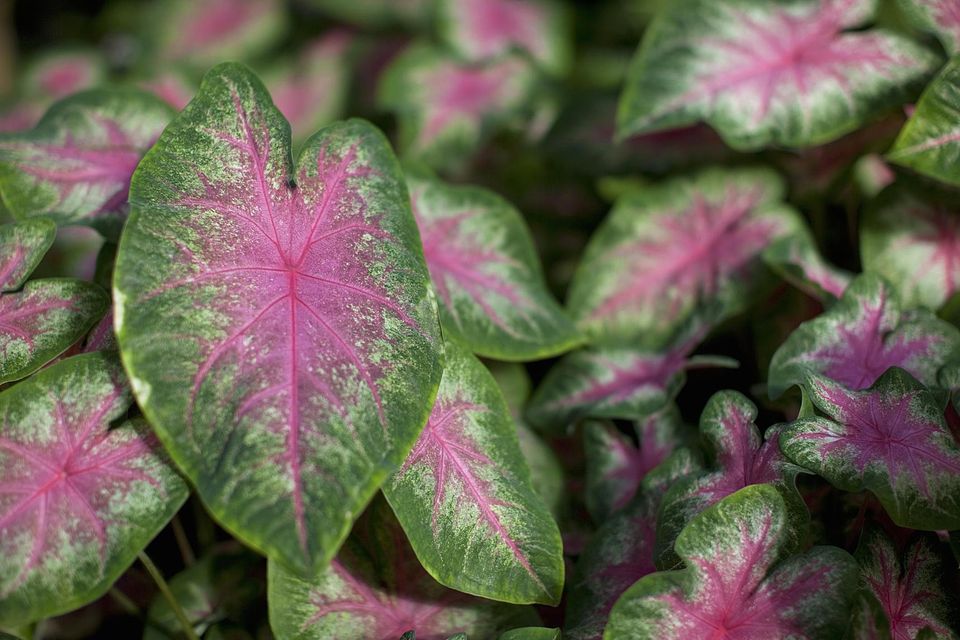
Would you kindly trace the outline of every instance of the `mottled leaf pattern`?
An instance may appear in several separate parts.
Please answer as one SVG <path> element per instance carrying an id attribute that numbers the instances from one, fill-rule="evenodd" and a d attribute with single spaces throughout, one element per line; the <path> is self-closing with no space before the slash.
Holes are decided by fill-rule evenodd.
<path id="1" fill-rule="evenodd" d="M 401 468 L 382 488 L 421 563 L 440 583 L 460 591 L 507 602 L 556 604 L 559 600 L 564 580 L 560 534 L 545 505 L 533 490 L 510 414 L 499 390 L 486 368 L 458 343 L 447 342 L 444 374 L 434 407 L 420 438 Z"/>
<path id="2" fill-rule="evenodd" d="M 590 241 L 571 286 L 568 305 L 572 316 L 582 329 L 599 338 L 669 333 L 710 303 L 721 306 L 711 317 L 723 316 L 740 311 L 749 300 L 761 273 L 760 254 L 769 243 L 798 229 L 801 224 L 795 212 L 780 202 L 784 189 L 777 175 L 763 169 L 715 170 L 704 171 L 692 178 L 679 178 L 624 195 Z"/>
<path id="3" fill-rule="evenodd" d="M 866 389 L 889 368 L 896 366 L 904 369 L 926 384 L 935 384 L 937 372 L 951 351 L 960 345 L 960 334 L 957 329 L 925 310 L 902 311 L 896 293 L 882 278 L 869 273 L 858 277 L 852 282 L 839 302 L 821 315 L 800 325 L 779 348 L 771 360 L 768 381 L 768 393 L 775 399 L 791 386 L 802 382 L 807 372 L 816 372 L 854 389 Z"/>
<path id="4" fill-rule="evenodd" d="M 127 212 L 127 201 L 130 179 L 143 154 L 155 141 L 172 115 L 170 107 L 150 94 L 132 89 L 98 89 L 74 95 L 55 104 L 32 131 L 0 137 L 0 194 L 6 207 L 18 218 L 48 216 L 59 224 L 88 224 L 108 236 L 117 235 Z"/>
<path id="5" fill-rule="evenodd" d="M 764 250 L 763 255 L 765 262 L 780 273 L 784 278 L 809 295 L 823 301 L 830 301 L 841 297 L 852 279 L 853 275 L 828 263 L 822 256 L 809 232 L 805 230 L 788 237 L 776 240 Z"/>
<path id="6" fill-rule="evenodd" d="M 39 218 L 0 226 L 0 292 L 9 292 L 20 288 L 39 263 L 52 244 L 56 234 L 56 225 L 50 220 Z"/>
<path id="7" fill-rule="evenodd" d="M 676 551 L 685 561 L 686 569 L 647 575 L 627 591 L 614 606 L 604 637 L 608 640 L 631 640 L 636 639 L 679 640 L 716 637 L 753 639 L 768 638 L 803 638 L 827 640 L 843 636 L 857 585 L 857 568 L 854 559 L 837 547 L 815 547 L 801 555 L 790 555 L 796 536 L 791 532 L 787 509 L 780 494 L 770 485 L 753 485 L 725 498 L 691 521 L 677 540 Z"/>
<path id="8" fill-rule="evenodd" d="M 749 150 L 771 145 L 798 147 L 825 143 L 853 130 L 886 109 L 899 105 L 936 68 L 936 56 L 901 36 L 881 30 L 855 30 L 871 19 L 875 3 L 870 0 L 685 0 L 667 3 L 645 35 L 641 47 L 631 65 L 617 118 L 620 136 L 706 121 L 734 148 Z"/>
<path id="9" fill-rule="evenodd" d="M 358 522 L 351 536 L 329 568 L 312 580 L 307 581 L 274 562 L 269 563 L 268 582 L 271 626 L 278 637 L 287 640 L 396 640 L 411 630 L 416 640 L 444 640 L 458 632 L 465 632 L 471 638 L 492 638 L 498 630 L 537 623 L 536 616 L 529 608 L 503 604 L 447 589 L 436 582 L 421 568 L 384 502 L 377 500 Z"/>
<path id="10" fill-rule="evenodd" d="M 114 282 L 117 337 L 141 407 L 212 513 L 234 534 L 269 556 L 302 571 L 323 568 L 346 536 L 352 521 L 390 471 L 403 461 L 426 419 L 440 378 L 439 326 L 415 226 L 397 162 L 381 133 L 363 120 L 335 124 L 314 135 L 301 151 L 296 170 L 289 156 L 289 129 L 259 81 L 241 65 L 223 64 L 208 73 L 198 95 L 164 133 L 140 166 L 131 189 L 132 213 L 121 240 Z"/>
<path id="11" fill-rule="evenodd" d="M 89 354 L 66 359 L 0 394 L 0 585 L 0 625 L 17 625 L 71 610 L 100 597 L 179 508 L 187 496 L 187 488 L 160 451 L 145 421 L 136 419 L 111 428 L 109 423 L 124 416 L 132 401 L 116 356 Z"/>
<path id="12" fill-rule="evenodd" d="M 419 227 L 426 261 L 440 304 L 441 320 L 445 330 L 460 339 L 477 354 L 504 360 L 529 360 L 556 355 L 577 345 L 581 341 L 576 329 L 547 289 L 532 239 L 520 213 L 498 195 L 478 187 L 446 185 L 434 178 L 408 170 L 407 179 L 413 210 Z"/>
<path id="13" fill-rule="evenodd" d="M 952 55 L 960 49 L 960 3 L 956 0 L 898 0 L 897 4 L 904 12 L 918 27 L 934 33 L 948 53 Z"/>

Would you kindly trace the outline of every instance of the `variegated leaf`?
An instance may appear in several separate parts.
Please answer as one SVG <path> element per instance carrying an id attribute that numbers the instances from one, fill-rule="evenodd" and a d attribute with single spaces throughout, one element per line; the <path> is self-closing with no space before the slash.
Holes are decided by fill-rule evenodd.
<path id="1" fill-rule="evenodd" d="M 763 257 L 765 262 L 780 273 L 786 280 L 812 297 L 825 302 L 840 298 L 854 275 L 832 265 L 823 258 L 812 236 L 806 229 L 793 235 L 775 241 L 764 250 Z"/>
<path id="2" fill-rule="evenodd" d="M 56 225 L 50 220 L 39 218 L 0 226 L 0 292 L 9 292 L 20 288 L 34 270 L 53 243 L 56 233 Z"/>
<path id="3" fill-rule="evenodd" d="M 897 0 L 898 5 L 912 22 L 920 28 L 935 34 L 949 55 L 957 53 L 960 48 L 960 3 L 956 0 Z"/>

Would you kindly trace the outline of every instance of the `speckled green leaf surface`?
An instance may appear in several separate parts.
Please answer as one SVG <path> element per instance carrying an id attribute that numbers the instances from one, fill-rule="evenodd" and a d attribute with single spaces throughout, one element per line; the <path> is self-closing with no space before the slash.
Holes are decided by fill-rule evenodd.
<path id="1" fill-rule="evenodd" d="M 800 228 L 800 219 L 792 209 L 781 202 L 784 186 L 776 174 L 764 169 L 714 169 L 635 190 L 622 196 L 591 239 L 571 285 L 567 307 L 576 323 L 594 339 L 607 340 L 669 334 L 709 304 L 720 307 L 710 314 L 717 321 L 744 308 L 750 300 L 763 273 L 761 253 L 768 244 Z"/>
<path id="2" fill-rule="evenodd" d="M 414 214 L 420 230 L 425 257 L 440 304 L 441 320 L 445 330 L 455 336 L 478 355 L 506 360 L 526 361 L 553 356 L 580 344 L 579 333 L 547 289 L 532 238 L 519 212 L 508 202 L 493 192 L 478 187 L 447 185 L 421 171 L 407 171 L 407 182 Z"/>
<path id="3" fill-rule="evenodd" d="M 857 565 L 851 556 L 837 547 L 815 547 L 802 554 L 792 556 L 795 535 L 791 532 L 787 509 L 780 494 L 770 485 L 753 485 L 725 498 L 692 520 L 677 540 L 676 551 L 685 560 L 686 569 L 647 575 L 630 588 L 615 605 L 604 634 L 605 640 L 683 640 L 710 637 L 720 630 L 727 637 L 762 638 L 797 638 L 830 640 L 843 636 L 857 587 Z"/>
<path id="4" fill-rule="evenodd" d="M 900 526 L 928 530 L 960 528 L 960 449 L 944 422 L 942 407 L 933 394 L 902 369 L 894 368 L 883 375 L 867 391 L 853 391 L 823 376 L 809 374 L 804 386 L 815 406 L 826 415 L 800 419 L 787 425 L 779 439 L 784 454 L 797 464 L 815 472 L 839 488 L 848 491 L 869 490 L 875 494 L 893 520 Z"/>
<path id="5" fill-rule="evenodd" d="M 873 18 L 875 0 L 679 0 L 665 4 L 645 34 L 629 70 L 618 114 L 618 131 L 621 136 L 675 127 L 703 120 L 716 129 L 733 148 L 750 150 L 772 145 L 798 147 L 825 143 L 859 127 L 869 119 L 899 104 L 933 72 L 937 63 L 936 55 L 901 36 L 881 29 L 859 30 Z"/>
<path id="6" fill-rule="evenodd" d="M 56 225 L 50 220 L 39 218 L 0 226 L 0 292 L 9 292 L 20 288 L 39 263 L 52 244 L 56 234 Z"/>
<path id="7" fill-rule="evenodd" d="M 800 325 L 784 342 L 772 357 L 768 377 L 768 392 L 772 398 L 778 397 L 791 386 L 802 383 L 808 371 L 822 374 L 853 389 L 866 389 L 890 367 L 901 367 L 927 385 L 936 385 L 937 373 L 952 351 L 960 345 L 960 331 L 923 309 L 902 310 L 896 291 L 881 277 L 868 273 L 855 279 L 838 302 L 826 312 Z"/>
<path id="8" fill-rule="evenodd" d="M 295 167 L 289 155 L 289 129 L 261 84 L 244 66 L 224 63 L 208 73 L 197 97 L 166 130 L 137 171 L 131 189 L 132 214 L 120 242 L 114 284 L 117 337 L 138 401 L 164 443 L 218 521 L 251 546 L 299 571 L 321 570 L 333 556 L 358 513 L 415 442 L 428 415 L 440 379 L 441 349 L 436 309 L 399 166 L 382 134 L 367 122 L 355 120 L 326 127 L 306 142 Z"/>
<path id="9" fill-rule="evenodd" d="M 116 357 L 97 353 L 68 358 L 0 394 L 0 625 L 18 625 L 72 610 L 101 596 L 175 513 L 187 497 L 187 486 L 167 461 L 145 421 L 136 418 L 111 428 L 109 424 L 125 415 L 132 399 Z"/>
<path id="10" fill-rule="evenodd" d="M 0 194 L 5 205 L 17 219 L 46 215 L 59 224 L 80 224 L 92 226 L 105 235 L 116 236 L 127 214 L 127 197 L 131 177 L 142 156 L 155 141 L 172 116 L 172 109 L 159 99 L 147 93 L 132 89 L 97 89 L 73 95 L 55 104 L 32 131 L 0 136 Z"/>
<path id="11" fill-rule="evenodd" d="M 449 341 L 446 346 L 446 364 L 435 406 L 420 438 L 401 468 L 382 488 L 421 563 L 438 582 L 460 591 L 507 602 L 556 604 L 559 600 L 564 582 L 561 537 L 547 507 L 531 487 L 529 471 L 521 453 L 510 413 L 495 382 L 483 365 L 460 345 Z"/>
<path id="12" fill-rule="evenodd" d="M 537 616 L 530 608 L 491 601 L 447 589 L 435 581 L 421 568 L 385 502 L 377 499 L 360 520 L 338 556 L 327 570 L 308 582 L 271 561 L 268 568 L 268 593 L 271 627 L 278 640 L 396 640 L 410 631 L 417 640 L 443 640 L 461 631 L 471 638 L 494 638 L 499 631 L 538 623 Z"/>

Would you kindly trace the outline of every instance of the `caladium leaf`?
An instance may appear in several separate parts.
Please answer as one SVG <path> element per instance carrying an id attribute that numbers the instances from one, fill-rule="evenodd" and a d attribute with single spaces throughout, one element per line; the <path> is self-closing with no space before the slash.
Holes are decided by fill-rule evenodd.
<path id="1" fill-rule="evenodd" d="M 435 405 L 418 441 L 400 469 L 382 488 L 422 565 L 442 584 L 460 591 L 507 602 L 557 604 L 563 585 L 563 565 L 561 537 L 548 509 L 531 487 L 529 471 L 521 453 L 510 414 L 495 381 L 483 365 L 467 349 L 452 341 L 446 344 L 445 367 Z"/>
<path id="2" fill-rule="evenodd" d="M 796 539 L 784 500 L 774 487 L 764 484 L 747 487 L 717 503 L 691 521 L 678 538 L 675 548 L 686 564 L 686 569 L 650 574 L 631 587 L 614 606 L 603 638 L 611 640 L 648 638 L 666 640 L 719 636 L 731 638 L 789 638 L 829 639 L 841 637 L 846 628 L 857 585 L 857 565 L 851 556 L 837 547 L 815 547 L 803 554 L 791 555 Z"/>
<path id="3" fill-rule="evenodd" d="M 457 632 L 465 632 L 469 637 L 484 638 L 495 637 L 497 631 L 537 623 L 536 615 L 530 608 L 500 603 L 444 588 L 427 574 L 417 561 L 386 504 L 378 499 L 360 520 L 338 556 L 324 572 L 309 582 L 272 561 L 268 565 L 268 597 L 271 626 L 277 637 L 289 640 L 396 640 L 409 631 L 418 640 L 444 640 Z"/>
<path id="4" fill-rule="evenodd" d="M 791 386 L 802 382 L 807 372 L 820 373 L 853 389 L 865 389 L 890 367 L 902 367 L 925 384 L 935 385 L 937 372 L 951 352 L 960 345 L 960 331 L 923 309 L 902 311 L 895 292 L 881 277 L 868 273 L 855 279 L 838 302 L 825 313 L 800 325 L 784 342 L 771 359 L 768 380 L 768 393 L 775 399 Z"/>
<path id="5" fill-rule="evenodd" d="M 860 236 L 861 255 L 864 268 L 882 275 L 896 287 L 905 306 L 921 305 L 935 310 L 939 308 L 960 289 L 960 212 L 951 205 L 955 195 L 938 198 L 932 196 L 928 187 L 922 197 L 918 191 L 897 186 L 888 190 L 868 208 L 863 219 Z"/>
<path id="6" fill-rule="evenodd" d="M 171 117 L 172 109 L 156 97 L 135 89 L 99 89 L 73 95 L 55 104 L 32 131 L 0 136 L 0 193 L 4 204 L 16 218 L 47 216 L 59 224 L 80 224 L 92 226 L 105 235 L 114 237 L 119 231 L 127 212 L 127 198 L 130 179 L 143 154 L 153 143 Z"/>
<path id="7" fill-rule="evenodd" d="M 781 493 L 795 532 L 798 536 L 807 519 L 807 511 L 795 486 L 795 477 L 802 470 L 788 461 L 780 450 L 779 439 L 781 428 L 777 426 L 771 427 L 763 439 L 755 424 L 757 409 L 751 401 L 737 391 L 722 391 L 713 395 L 707 403 L 700 420 L 700 434 L 705 445 L 709 470 L 704 474 L 695 474 L 674 483 L 664 497 L 658 520 L 657 545 L 657 561 L 659 566 L 670 567 L 677 559 L 673 552 L 674 542 L 683 529 L 692 518 L 725 497 L 749 485 L 764 483 L 772 485 Z"/>
<path id="8" fill-rule="evenodd" d="M 960 59 L 955 58 L 950 61 L 926 88 L 920 98 L 912 115 L 904 127 L 887 156 L 890 161 L 954 186 L 960 185 L 960 172 L 955 168 L 960 155 L 960 128 L 957 124 L 960 113 Z"/>
<path id="9" fill-rule="evenodd" d="M 441 39 L 452 49 L 469 61 L 481 61 L 497 57 L 514 49 L 519 49 L 529 54 L 546 69 L 554 73 L 563 73 L 569 65 L 572 55 L 570 17 L 564 5 L 548 0 L 442 0 L 437 7 Z"/>
<path id="10" fill-rule="evenodd" d="M 502 634 L 498 638 L 498 640 L 561 640 L 561 630 L 557 628 L 531 627 L 525 627 L 523 628 L 513 629 Z"/>
<path id="11" fill-rule="evenodd" d="M 85 334 L 109 307 L 109 298 L 101 288 L 88 282 L 65 278 L 30 280 L 22 291 L 0 294 L 0 383 L 20 379 L 32 373 L 62 353 Z"/>
<path id="12" fill-rule="evenodd" d="M 680 178 L 625 194 L 592 238 L 572 282 L 568 303 L 571 314 L 582 329 L 599 339 L 667 334 L 710 303 L 721 306 L 711 316 L 722 317 L 740 310 L 748 303 L 762 274 L 761 252 L 769 243 L 800 228 L 800 220 L 794 211 L 782 203 L 783 185 L 775 173 L 763 169 L 713 170 L 704 171 L 692 178 Z"/>
<path id="13" fill-rule="evenodd" d="M 955 0 L 898 0 L 897 4 L 912 22 L 920 28 L 935 34 L 948 53 L 952 55 L 960 49 L 960 4 Z"/>
<path id="14" fill-rule="evenodd" d="M 46 104 L 82 90 L 91 88 L 101 83 L 106 75 L 106 65 L 101 55 L 96 51 L 85 49 L 68 49 L 48 52 L 31 61 L 23 73 L 21 84 L 21 92 L 31 100 L 38 100 Z"/>
<path id="15" fill-rule="evenodd" d="M 765 262 L 780 273 L 784 278 L 809 295 L 821 301 L 828 302 L 841 297 L 852 279 L 853 274 L 829 264 L 821 255 L 812 236 L 806 229 L 788 237 L 776 240 L 764 250 L 763 257 Z"/>
<path id="16" fill-rule="evenodd" d="M 53 243 L 56 233 L 56 225 L 50 220 L 39 218 L 0 226 L 0 292 L 9 292 L 20 288 L 39 263 Z"/>
<path id="17" fill-rule="evenodd" d="M 903 37 L 879 29 L 850 31 L 870 20 L 876 3 L 871 0 L 805 0 L 769 2 L 765 0 L 688 0 L 666 4 L 645 34 L 642 44 L 630 67 L 618 115 L 618 131 L 621 136 L 679 126 L 703 120 L 715 128 L 734 149 L 752 150 L 771 145 L 799 147 L 825 143 L 853 130 L 886 109 L 900 105 L 937 66 L 937 56 Z"/>
<path id="18" fill-rule="evenodd" d="M 116 357 L 97 353 L 77 356 L 60 362 L 0 394 L 0 540 L 0 625 L 18 625 L 74 609 L 101 596 L 181 506 L 189 493 L 186 486 L 167 461 L 145 422 L 136 418 L 111 428 L 109 423 L 125 415 L 132 399 Z"/>
<path id="19" fill-rule="evenodd" d="M 141 164 L 131 187 L 132 212 L 120 243 L 114 280 L 117 337 L 139 403 L 173 457 L 194 483 L 201 498 L 224 526 L 251 546 L 299 571 L 323 569 L 347 534 L 352 521 L 393 468 L 402 462 L 427 418 L 440 377 L 441 348 L 435 306 L 399 166 L 381 132 L 359 120 L 331 125 L 308 140 L 295 167 L 289 156 L 289 128 L 261 84 L 244 66 L 224 63 L 208 73 L 195 100 L 170 125 Z"/>
<path id="20" fill-rule="evenodd" d="M 553 356 L 577 346 L 581 341 L 580 334 L 547 289 L 533 241 L 520 213 L 508 202 L 494 193 L 478 187 L 447 185 L 423 172 L 407 171 L 407 180 L 413 211 L 419 227 L 426 261 L 440 303 L 440 318 L 445 331 L 455 336 L 478 355 L 512 361 L 525 361 Z"/>
<path id="21" fill-rule="evenodd" d="M 861 577 L 867 589 L 881 605 L 892 640 L 911 640 L 925 627 L 944 640 L 952 640 L 958 637 L 945 623 L 947 607 L 940 583 L 941 573 L 939 558 L 925 538 L 918 538 L 900 555 L 889 538 L 877 530 L 871 530 L 861 542 L 856 554 L 860 567 Z"/>
<path id="22" fill-rule="evenodd" d="M 835 486 L 846 491 L 871 490 L 891 517 L 899 526 L 928 530 L 960 528 L 960 447 L 953 439 L 944 421 L 942 407 L 933 394 L 902 369 L 893 368 L 879 378 L 868 391 L 852 391 L 839 383 L 815 374 L 809 374 L 804 386 L 815 406 L 827 416 L 798 419 L 783 430 L 780 440 L 783 453 L 796 463 L 819 474 Z"/>
<path id="23" fill-rule="evenodd" d="M 416 45 L 407 50 L 394 60 L 381 79 L 379 97 L 380 107 L 397 114 L 401 147 L 407 155 L 421 159 L 431 165 L 447 167 L 463 161 L 493 132 L 505 126 L 522 115 L 533 92 L 536 78 L 534 69 L 526 59 L 512 55 L 482 64 L 468 64 L 431 47 Z"/>

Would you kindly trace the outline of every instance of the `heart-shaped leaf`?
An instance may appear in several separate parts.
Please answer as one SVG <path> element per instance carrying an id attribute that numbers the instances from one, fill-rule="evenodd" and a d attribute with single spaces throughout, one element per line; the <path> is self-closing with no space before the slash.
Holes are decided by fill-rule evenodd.
<path id="1" fill-rule="evenodd" d="M 954 0 L 898 0 L 897 4 L 911 21 L 920 28 L 935 34 L 948 53 L 952 55 L 957 52 L 960 47 L 960 5 Z"/>
<path id="2" fill-rule="evenodd" d="M 132 212 L 120 243 L 114 280 L 117 336 L 139 403 L 169 450 L 217 519 L 246 543 L 300 571 L 322 570 L 346 535 L 353 520 L 389 473 L 402 462 L 427 418 L 440 377 L 441 348 L 436 310 L 399 166 L 382 134 L 363 120 L 335 124 L 314 135 L 303 148 L 295 169 L 289 154 L 289 128 L 261 84 L 244 66 L 224 63 L 208 73 L 197 97 L 169 126 L 141 165 L 131 187 Z"/>
<path id="3" fill-rule="evenodd" d="M 510 413 L 492 376 L 474 356 L 456 342 L 447 342 L 444 373 L 434 408 L 420 438 L 401 468 L 382 488 L 421 563 L 440 583 L 460 591 L 507 602 L 555 604 L 559 601 L 563 584 L 562 546 L 559 531 L 543 501 L 533 491 Z"/>
<path id="4" fill-rule="evenodd" d="M 577 345 L 581 340 L 576 329 L 547 289 L 533 241 L 520 213 L 508 202 L 494 193 L 478 187 L 448 185 L 422 172 L 407 171 L 407 180 L 413 211 L 420 229 L 425 259 L 440 301 L 441 320 L 445 330 L 454 335 L 477 354 L 509 361 L 525 361 L 557 355 Z"/>
<path id="5" fill-rule="evenodd" d="M 863 219 L 860 237 L 861 256 L 865 269 L 879 273 L 895 285 L 905 306 L 921 305 L 936 310 L 960 289 L 960 213 L 951 202 L 955 195 L 939 198 L 930 198 L 930 188 L 925 189 L 925 197 L 913 190 L 895 186 L 888 190 L 867 211 Z"/>
<path id="6" fill-rule="evenodd" d="M 523 50 L 546 69 L 554 73 L 563 73 L 569 65 L 572 53 L 569 15 L 565 6 L 550 0 L 442 0 L 437 7 L 441 38 L 452 49 L 469 61 L 483 61 L 517 49 Z"/>
<path id="7" fill-rule="evenodd" d="M 109 423 L 125 415 L 132 400 L 116 357 L 97 353 L 77 356 L 62 361 L 0 394 L 0 539 L 0 625 L 18 625 L 72 610 L 101 596 L 181 506 L 188 495 L 187 487 L 169 464 L 144 420 L 135 419 L 111 428 Z"/>
<path id="8" fill-rule="evenodd" d="M 20 288 L 39 263 L 53 243 L 56 233 L 56 225 L 50 220 L 39 218 L 0 226 L 0 292 L 9 292 Z"/>
<path id="9" fill-rule="evenodd" d="M 809 295 L 821 301 L 828 302 L 841 297 L 852 279 L 853 275 L 828 263 L 822 256 L 811 234 L 805 229 L 790 236 L 775 241 L 764 250 L 763 257 L 765 262 L 780 273 L 789 282 Z"/>
<path id="10" fill-rule="evenodd" d="M 781 202 L 784 187 L 776 174 L 763 169 L 713 170 L 704 171 L 692 178 L 679 178 L 623 195 L 592 238 L 572 282 L 568 304 L 572 316 L 583 330 L 602 340 L 667 334 L 706 306 L 713 303 L 721 307 L 710 315 L 716 319 L 739 311 L 750 301 L 762 272 L 761 252 L 769 243 L 800 228 L 798 214 Z"/>
<path id="11" fill-rule="evenodd" d="M 781 450 L 795 463 L 813 471 L 844 491 L 871 490 L 899 526 L 928 530 L 960 528 L 960 447 L 953 439 L 944 421 L 942 406 L 929 391 L 903 370 L 894 367 L 883 375 L 867 391 L 853 391 L 823 376 L 809 374 L 804 386 L 815 406 L 827 415 L 800 419 L 786 426 L 780 438 Z"/>
<path id="12" fill-rule="evenodd" d="M 662 640 L 717 637 L 740 638 L 802 638 L 827 640 L 843 636 L 857 587 L 857 565 L 851 556 L 837 547 L 816 547 L 800 555 L 791 555 L 796 538 L 782 496 L 770 485 L 753 485 L 725 498 L 692 520 L 677 540 L 676 551 L 685 561 L 686 569 L 647 575 L 630 588 L 614 606 L 604 637 L 609 640 L 657 639 Z"/>
<path id="13" fill-rule="evenodd" d="M 768 377 L 768 391 L 771 398 L 777 398 L 788 388 L 803 381 L 807 372 L 816 372 L 854 389 L 865 389 L 890 367 L 901 367 L 927 385 L 935 384 L 937 373 L 951 351 L 960 346 L 960 332 L 928 311 L 919 309 L 902 312 L 895 292 L 881 277 L 868 273 L 855 279 L 848 287 L 842 298 L 827 312 L 800 325 L 787 339 L 772 357 Z"/>
<path id="14" fill-rule="evenodd" d="M 766 0 L 687 0 L 665 4 L 646 34 L 629 71 L 618 114 L 618 132 L 622 136 L 706 121 L 735 149 L 752 150 L 771 145 L 798 147 L 825 143 L 855 129 L 884 110 L 901 104 L 938 64 L 936 56 L 903 37 L 881 30 L 854 30 L 870 20 L 876 3 L 871 0 L 806 0 L 770 2 Z"/>
<path id="15" fill-rule="evenodd" d="M 33 130 L 0 137 L 0 193 L 6 206 L 16 218 L 48 216 L 58 224 L 80 224 L 92 226 L 105 235 L 116 236 L 127 214 L 127 199 L 130 179 L 142 156 L 153 143 L 171 118 L 172 109 L 153 95 L 134 89 L 95 89 L 69 97 L 53 105 Z"/>
<path id="16" fill-rule="evenodd" d="M 537 617 L 530 608 L 500 603 L 444 588 L 423 570 L 411 550 L 385 502 L 376 500 L 357 523 L 352 534 L 328 569 L 313 580 L 307 581 L 271 561 L 268 568 L 268 596 L 271 626 L 277 637 L 286 640 L 396 640 L 408 632 L 418 640 L 444 640 L 459 631 L 478 638 L 494 638 L 498 630 L 538 623 Z"/>

